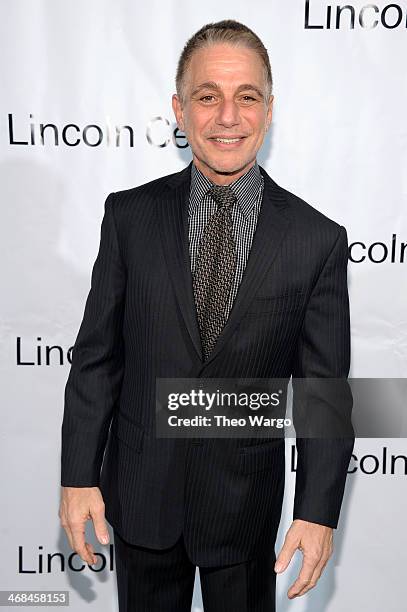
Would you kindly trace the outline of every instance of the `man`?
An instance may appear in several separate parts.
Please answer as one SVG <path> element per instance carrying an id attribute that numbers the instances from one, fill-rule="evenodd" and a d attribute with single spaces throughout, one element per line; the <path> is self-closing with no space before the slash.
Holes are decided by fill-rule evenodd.
<path id="1" fill-rule="evenodd" d="M 268 54 L 259 38 L 243 24 L 230 20 L 206 25 L 186 43 L 179 62 L 172 109 L 191 146 L 193 160 L 184 170 L 129 190 L 110 194 L 106 201 L 99 252 L 92 273 L 92 285 L 74 349 L 71 370 L 66 387 L 62 442 L 62 497 L 59 515 L 73 549 L 90 564 L 96 561 L 93 547 L 83 539 L 86 520 L 92 518 L 99 543 L 109 541 L 105 515 L 114 529 L 120 611 L 190 611 L 195 569 L 198 565 L 205 611 L 274 611 L 276 573 L 284 571 L 298 548 L 304 558 L 299 576 L 287 592 L 290 598 L 302 595 L 315 585 L 332 552 L 333 529 L 337 526 L 353 439 L 297 439 L 298 458 L 293 521 L 277 559 L 274 550 L 284 490 L 284 439 L 169 439 L 155 437 L 155 388 L 157 378 L 264 378 L 317 377 L 348 378 L 350 352 L 347 280 L 347 237 L 345 229 L 288 191 L 277 185 L 255 159 L 272 119 L 272 79 Z"/>

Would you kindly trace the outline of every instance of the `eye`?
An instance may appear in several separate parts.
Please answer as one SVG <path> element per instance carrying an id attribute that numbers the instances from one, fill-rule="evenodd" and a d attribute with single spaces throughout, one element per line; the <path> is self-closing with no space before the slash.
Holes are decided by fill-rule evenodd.
<path id="1" fill-rule="evenodd" d="M 200 98 L 201 101 L 211 101 L 207 99 L 209 98 L 213 98 L 215 97 L 211 95 L 207 95 Z"/>
<path id="2" fill-rule="evenodd" d="M 255 101 L 257 100 L 253 97 L 248 95 L 246 95 L 242 97 L 244 98 L 242 99 L 246 99 L 248 101 Z"/>

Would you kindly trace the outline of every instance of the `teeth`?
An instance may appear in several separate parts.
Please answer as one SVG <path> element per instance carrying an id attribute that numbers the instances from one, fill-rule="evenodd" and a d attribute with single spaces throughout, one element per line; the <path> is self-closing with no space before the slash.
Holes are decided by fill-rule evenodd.
<path id="1" fill-rule="evenodd" d="M 215 140 L 219 142 L 226 143 L 231 143 L 238 142 L 241 138 L 230 139 L 216 138 Z"/>

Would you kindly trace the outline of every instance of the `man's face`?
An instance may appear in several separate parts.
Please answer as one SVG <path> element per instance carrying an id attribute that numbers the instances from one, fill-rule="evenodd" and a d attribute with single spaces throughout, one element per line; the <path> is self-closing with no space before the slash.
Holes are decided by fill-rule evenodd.
<path id="1" fill-rule="evenodd" d="M 266 130 L 271 122 L 273 95 L 266 105 L 265 94 L 264 70 L 260 57 L 251 49 L 221 43 L 200 49 L 193 54 L 186 74 L 185 87 L 185 99 L 183 108 L 177 94 L 173 95 L 172 104 L 179 128 L 185 133 L 193 154 L 194 163 L 209 179 L 218 184 L 229 184 L 247 171 L 255 162 L 257 153 L 263 142 Z M 233 142 L 222 142 L 218 139 L 238 139 Z"/>

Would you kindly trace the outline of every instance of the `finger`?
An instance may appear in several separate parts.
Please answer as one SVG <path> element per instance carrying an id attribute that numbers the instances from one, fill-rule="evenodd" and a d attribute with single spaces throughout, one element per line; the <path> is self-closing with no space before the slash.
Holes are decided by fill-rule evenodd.
<path id="1" fill-rule="evenodd" d="M 81 520 L 80 522 L 70 521 L 70 527 L 71 531 L 73 540 L 73 545 L 74 550 L 78 553 L 82 560 L 91 565 L 97 562 L 96 557 L 94 557 L 92 553 L 88 551 L 85 541 L 85 533 L 84 524 Z"/>
<path id="2" fill-rule="evenodd" d="M 303 595 L 316 586 L 317 583 L 327 562 L 327 560 L 325 561 L 320 563 L 315 570 L 311 578 L 310 582 L 306 585 L 304 587 L 301 591 L 298 592 L 296 596 L 299 597 Z"/>
<path id="3" fill-rule="evenodd" d="M 300 572 L 296 580 L 290 587 L 287 593 L 287 595 L 290 599 L 299 595 L 300 592 L 310 584 L 316 567 L 320 561 L 320 557 L 314 554 L 304 552 L 303 561 Z"/>
<path id="4" fill-rule="evenodd" d="M 276 573 L 282 573 L 288 566 L 298 546 L 298 542 L 288 534 L 287 534 L 282 548 L 278 556 L 275 564 L 274 569 Z"/>
<path id="5" fill-rule="evenodd" d="M 65 509 L 64 507 L 61 507 L 58 514 L 59 514 L 61 526 L 62 526 L 66 533 L 67 538 L 70 546 L 73 551 L 73 545 L 73 539 L 71 531 L 68 522 L 66 514 Z"/>
<path id="6" fill-rule="evenodd" d="M 69 544 L 72 550 L 74 550 L 73 538 L 72 533 L 69 526 L 64 524 L 62 525 L 66 533 Z"/>
<path id="7" fill-rule="evenodd" d="M 101 502 L 98 502 L 97 506 L 93 506 L 90 511 L 94 526 L 95 533 L 98 540 L 101 544 L 109 544 L 109 534 L 106 521 L 105 520 L 105 506 L 102 500 Z"/>
<path id="8" fill-rule="evenodd" d="M 331 555 L 331 552 L 327 552 L 329 553 L 324 554 L 320 561 L 316 567 L 312 576 L 310 583 L 301 590 L 298 594 L 298 596 L 301 596 L 314 587 L 317 583 Z"/>
<path id="9" fill-rule="evenodd" d="M 90 554 L 93 560 L 91 564 L 89 565 L 93 565 L 97 563 L 97 556 L 94 549 L 93 545 L 91 543 L 85 542 L 85 545 L 89 554 Z"/>

